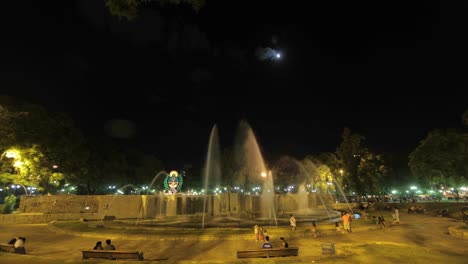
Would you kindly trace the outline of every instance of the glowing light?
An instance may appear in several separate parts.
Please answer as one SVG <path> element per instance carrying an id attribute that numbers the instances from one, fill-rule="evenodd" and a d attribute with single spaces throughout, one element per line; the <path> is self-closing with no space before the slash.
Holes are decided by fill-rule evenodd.
<path id="1" fill-rule="evenodd" d="M 411 186 L 410 189 L 412 190 L 416 190 L 418 188 L 415 186 Z"/>
<path id="2" fill-rule="evenodd" d="M 277 53 L 276 56 L 277 59 L 280 59 L 281 58 L 281 54 L 279 53 Z"/>
<path id="3" fill-rule="evenodd" d="M 9 158 L 15 158 L 15 160 L 18 156 L 19 158 L 19 156 L 18 152 L 14 151 L 6 151 L 5 154 L 6 157 Z"/>
<path id="4" fill-rule="evenodd" d="M 266 172 L 262 172 L 261 175 L 261 176 L 265 178 L 267 175 L 267 173 Z"/>
<path id="5" fill-rule="evenodd" d="M 15 162 L 13 166 L 17 168 L 21 167 L 24 163 L 23 162 L 18 160 L 18 161 Z"/>

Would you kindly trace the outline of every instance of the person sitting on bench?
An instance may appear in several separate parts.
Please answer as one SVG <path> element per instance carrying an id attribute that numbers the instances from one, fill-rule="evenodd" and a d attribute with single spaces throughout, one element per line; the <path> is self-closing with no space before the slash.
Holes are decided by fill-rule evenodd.
<path id="1" fill-rule="evenodd" d="M 101 241 L 97 241 L 95 246 L 94 246 L 93 250 L 103 250 L 104 248 L 102 246 L 102 242 Z"/>
<path id="2" fill-rule="evenodd" d="M 281 243 L 281 247 L 284 248 L 288 248 L 288 242 L 285 241 L 284 237 L 280 237 Z"/>
<path id="3" fill-rule="evenodd" d="M 106 240 L 106 246 L 105 244 L 104 250 L 116 250 L 116 248 L 112 243 L 111 245 L 111 240 L 109 239 Z"/>
<path id="4" fill-rule="evenodd" d="M 265 239 L 265 241 L 262 245 L 262 249 L 270 249 L 274 247 L 272 245 L 269 241 L 269 236 L 266 236 Z"/>
<path id="5" fill-rule="evenodd" d="M 26 254 L 25 248 L 24 245 L 25 241 L 26 243 L 26 238 L 24 237 L 17 237 L 14 243 L 15 253 L 22 254 Z"/>

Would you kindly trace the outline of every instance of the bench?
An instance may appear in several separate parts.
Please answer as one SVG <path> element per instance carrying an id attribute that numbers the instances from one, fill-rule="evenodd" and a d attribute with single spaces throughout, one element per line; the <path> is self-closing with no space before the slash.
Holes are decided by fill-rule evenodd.
<path id="1" fill-rule="evenodd" d="M 322 254 L 335 254 L 335 252 L 334 243 L 326 243 L 328 244 L 323 244 L 321 245 L 322 249 Z"/>
<path id="2" fill-rule="evenodd" d="M 15 253 L 15 250 L 14 245 L 10 244 L 2 244 L 4 243 L 0 244 L 0 251 L 5 252 L 11 253 Z"/>
<path id="3" fill-rule="evenodd" d="M 117 259 L 130 259 L 143 260 L 143 252 L 133 251 L 110 250 L 83 250 L 82 253 L 82 259 L 95 258 L 100 258 L 116 260 Z"/>
<path id="4" fill-rule="evenodd" d="M 298 248 L 296 247 L 291 247 L 287 248 L 282 248 L 264 249 L 242 250 L 237 251 L 237 258 L 252 258 L 265 257 L 267 258 L 274 257 L 298 256 Z"/>

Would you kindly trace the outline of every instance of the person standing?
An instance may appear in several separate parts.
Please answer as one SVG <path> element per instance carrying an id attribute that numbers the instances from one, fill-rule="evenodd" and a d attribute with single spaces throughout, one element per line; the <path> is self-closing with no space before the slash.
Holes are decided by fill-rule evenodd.
<path id="1" fill-rule="evenodd" d="M 259 231 L 260 241 L 265 242 L 265 238 L 264 229 L 263 227 L 259 227 Z"/>
<path id="2" fill-rule="evenodd" d="M 258 225 L 255 225 L 254 228 L 254 233 L 256 241 L 257 243 L 259 240 L 259 229 Z"/>
<path id="3" fill-rule="evenodd" d="M 398 208 L 395 206 L 394 209 L 395 221 L 398 225 L 400 223 L 399 212 Z"/>
<path id="4" fill-rule="evenodd" d="M 290 214 L 290 223 L 291 231 L 294 232 L 295 232 L 296 228 L 296 220 L 294 216 L 292 215 L 294 214 Z"/>
<path id="5" fill-rule="evenodd" d="M 341 218 L 343 225 L 344 233 L 350 233 L 350 218 L 348 214 L 343 212 Z"/>
<path id="6" fill-rule="evenodd" d="M 379 216 L 378 219 L 378 224 L 381 228 L 385 228 L 386 224 L 385 226 L 385 220 L 383 216 Z"/>
<path id="7" fill-rule="evenodd" d="M 352 221 L 353 215 L 351 211 L 348 211 L 347 216 L 348 214 L 349 222 L 349 233 L 352 233 Z"/>
<path id="8" fill-rule="evenodd" d="M 314 238 L 318 237 L 317 236 L 317 227 L 315 221 L 312 221 L 312 230 Z"/>

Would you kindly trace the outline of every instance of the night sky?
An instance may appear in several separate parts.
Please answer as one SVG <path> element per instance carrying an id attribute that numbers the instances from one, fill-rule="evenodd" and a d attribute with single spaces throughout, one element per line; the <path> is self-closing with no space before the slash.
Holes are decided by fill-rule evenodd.
<path id="1" fill-rule="evenodd" d="M 185 5 L 161 7 L 154 3 L 146 4 L 140 9 L 139 17 L 131 22 L 112 17 L 104 6 L 104 0 L 51 1 L 11 1 L 3 7 L 2 24 L 0 93 L 43 105 L 49 110 L 68 113 L 85 133 L 105 132 L 110 120 L 124 120 L 135 127 L 134 133 L 118 139 L 119 143 L 138 147 L 157 156 L 171 169 L 187 164 L 200 165 L 205 158 L 210 132 L 214 124 L 218 125 L 222 148 L 231 146 L 239 122 L 244 119 L 251 124 L 265 157 L 274 159 L 284 154 L 303 159 L 304 155 L 335 150 L 341 139 L 341 133 L 345 125 L 366 137 L 366 144 L 377 152 L 388 152 L 406 156 L 434 128 L 461 127 L 461 115 L 468 106 L 466 63 L 467 59 L 468 5 L 462 1 L 409 3 L 405 2 L 359 3 L 355 1 L 318 3 L 307 1 L 273 3 L 269 1 L 208 1 L 198 14 Z M 269 49 L 281 52 L 281 59 L 273 60 L 263 57 Z"/>

